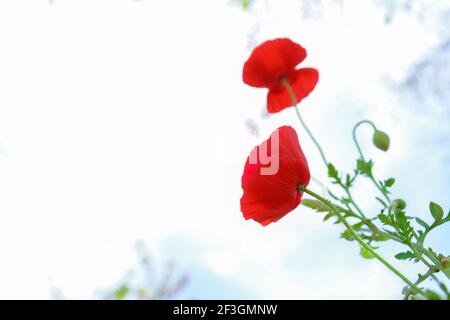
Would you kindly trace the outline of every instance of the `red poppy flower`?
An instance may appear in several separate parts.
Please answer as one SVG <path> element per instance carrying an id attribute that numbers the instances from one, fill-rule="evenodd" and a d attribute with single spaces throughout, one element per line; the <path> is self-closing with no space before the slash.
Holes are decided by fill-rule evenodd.
<path id="1" fill-rule="evenodd" d="M 297 103 L 309 95 L 317 83 L 319 75 L 317 69 L 309 68 L 295 69 L 296 66 L 306 58 L 307 54 L 305 49 L 298 44 L 286 38 L 280 38 L 272 40 L 266 41 L 255 48 L 249 58 L 244 65 L 243 72 L 243 81 L 247 84 L 254 87 L 264 87 L 269 89 L 267 100 L 268 113 L 276 113 L 294 104 L 291 97 L 282 80 L 287 80 L 296 96 Z"/>
<path id="2" fill-rule="evenodd" d="M 307 162 L 299 143 L 296 131 L 291 127 L 287 126 L 283 126 L 274 131 L 270 137 L 260 145 L 255 147 L 252 151 L 246 162 L 242 179 L 242 187 L 244 192 L 240 202 L 241 206 L 241 210 L 245 219 L 252 219 L 264 226 L 277 221 L 299 205 L 302 197 L 302 192 L 297 191 L 299 185 L 307 186 L 310 180 L 310 174 Z"/>

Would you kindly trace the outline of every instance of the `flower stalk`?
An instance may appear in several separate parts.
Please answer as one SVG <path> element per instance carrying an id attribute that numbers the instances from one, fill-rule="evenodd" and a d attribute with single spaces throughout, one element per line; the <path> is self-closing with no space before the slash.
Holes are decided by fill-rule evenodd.
<path id="1" fill-rule="evenodd" d="M 400 278 L 411 288 L 416 292 L 426 297 L 426 294 L 399 271 L 388 262 L 381 256 L 369 245 L 363 240 L 361 238 L 348 222 L 339 212 L 331 202 L 321 196 L 310 190 L 300 185 L 298 188 L 299 191 L 308 194 L 321 202 L 329 207 L 329 208 L 338 219 L 341 223 L 342 222 L 347 229 L 352 235 L 359 244 L 363 247 L 388 268 Z"/>
<path id="2" fill-rule="evenodd" d="M 298 109 L 298 100 L 295 93 L 286 77 L 282 77 L 280 80 L 282 84 L 286 89 L 289 94 L 290 97 L 298 118 L 301 124 L 315 145 L 326 167 L 327 165 L 328 167 L 328 162 L 324 152 L 320 144 L 311 131 L 302 117 Z"/>
<path id="3" fill-rule="evenodd" d="M 307 188 L 311 176 L 306 158 L 301 150 L 295 130 L 290 127 L 279 127 L 281 133 L 280 148 L 271 149 L 271 153 L 279 154 L 279 170 L 272 176 L 258 173 L 267 170 L 268 161 L 249 162 L 256 157 L 249 156 L 242 178 L 242 186 L 244 193 L 241 199 L 241 209 L 246 219 L 252 219 L 264 226 L 277 221 L 301 204 L 318 212 L 326 213 L 324 220 L 334 217 L 345 226 L 345 231 L 340 235 L 346 240 L 358 242 L 361 248 L 361 256 L 367 259 L 376 258 L 408 285 L 404 291 L 405 299 L 414 298 L 417 294 L 429 299 L 438 299 L 442 297 L 433 291 L 419 288 L 420 284 L 431 277 L 438 284 L 446 299 L 450 299 L 450 294 L 445 284 L 436 277 L 442 272 L 450 280 L 450 256 L 434 252 L 432 248 L 427 248 L 423 245 L 429 233 L 437 227 L 450 221 L 450 212 L 446 215 L 443 208 L 431 201 L 429 207 L 433 220 L 430 224 L 418 217 L 412 217 L 406 213 L 407 204 L 403 199 L 391 197 L 391 188 L 395 182 L 394 177 L 379 181 L 373 174 L 374 161 L 366 158 L 357 138 L 357 129 L 363 125 L 369 125 L 373 131 L 372 141 L 375 147 L 383 151 L 388 151 L 390 147 L 390 138 L 388 134 L 378 129 L 372 121 L 366 120 L 359 121 L 353 128 L 352 135 L 359 157 L 352 173 L 342 173 L 328 160 L 322 147 L 300 114 L 298 105 L 315 87 L 319 78 L 318 70 L 311 68 L 297 69 L 297 65 L 306 58 L 306 49 L 286 38 L 279 38 L 265 42 L 255 48 L 243 67 L 243 81 L 250 86 L 268 88 L 267 101 L 267 112 L 272 113 L 279 112 L 286 108 L 293 107 L 302 126 L 316 147 L 325 166 L 331 182 L 343 191 L 337 195 L 320 183 L 326 193 L 332 198 L 334 203 Z M 376 251 L 375 243 L 391 240 L 406 247 L 406 251 L 395 254 L 397 260 L 421 262 L 427 267 L 427 272 L 414 282 L 410 280 L 380 255 Z M 368 177 L 382 195 L 374 197 L 382 204 L 382 209 L 374 215 L 369 215 L 365 209 L 357 204 L 352 192 L 355 180 L 360 176 Z M 308 194 L 315 199 L 302 199 L 303 193 Z M 264 144 L 254 150 L 266 150 Z"/>

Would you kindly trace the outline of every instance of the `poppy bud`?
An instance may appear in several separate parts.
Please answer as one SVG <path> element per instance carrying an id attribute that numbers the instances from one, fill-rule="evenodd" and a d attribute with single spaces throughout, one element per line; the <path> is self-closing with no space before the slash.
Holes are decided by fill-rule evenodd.
<path id="1" fill-rule="evenodd" d="M 386 151 L 389 149 L 390 143 L 390 139 L 387 133 L 384 132 L 379 130 L 376 130 L 374 133 L 373 138 L 373 142 L 376 147 L 384 151 Z"/>
<path id="2" fill-rule="evenodd" d="M 441 256 L 440 259 L 441 264 L 442 264 L 445 269 L 450 269 L 450 256 L 444 257 L 446 256 Z"/>
<path id="3" fill-rule="evenodd" d="M 390 207 L 393 209 L 398 209 L 402 210 L 406 208 L 406 202 L 402 199 L 396 199 L 392 201 Z"/>

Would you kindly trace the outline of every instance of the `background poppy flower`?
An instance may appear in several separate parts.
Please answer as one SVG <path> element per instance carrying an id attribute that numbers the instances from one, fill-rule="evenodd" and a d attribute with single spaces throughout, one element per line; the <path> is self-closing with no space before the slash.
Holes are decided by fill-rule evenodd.
<path id="1" fill-rule="evenodd" d="M 244 192 L 240 202 L 241 206 L 241 210 L 245 219 L 252 219 L 264 226 L 277 221 L 299 205 L 303 194 L 296 189 L 300 185 L 307 186 L 310 180 L 310 174 L 307 162 L 299 143 L 296 131 L 292 127 L 284 126 L 277 129 L 269 138 L 260 145 L 255 147 L 246 162 L 242 179 L 242 187 Z M 279 165 L 276 173 L 267 175 L 261 173 L 261 169 L 268 166 L 261 160 L 260 151 L 267 147 L 267 155 Z M 277 136 L 278 143 L 278 152 L 274 152 L 272 141 Z M 256 161 L 252 161 L 253 155 L 258 155 Z"/>
<path id="2" fill-rule="evenodd" d="M 297 103 L 309 95 L 317 83 L 319 75 L 317 69 L 309 68 L 295 69 L 296 66 L 306 58 L 307 54 L 305 49 L 298 44 L 286 38 L 280 38 L 272 40 L 266 41 L 255 48 L 247 61 L 245 62 L 243 70 L 243 81 L 247 84 L 254 87 L 264 87 L 269 89 L 267 100 L 268 113 L 273 113 L 278 112 L 294 104 L 285 85 L 280 81 L 283 79 L 287 80 L 296 96 Z"/>

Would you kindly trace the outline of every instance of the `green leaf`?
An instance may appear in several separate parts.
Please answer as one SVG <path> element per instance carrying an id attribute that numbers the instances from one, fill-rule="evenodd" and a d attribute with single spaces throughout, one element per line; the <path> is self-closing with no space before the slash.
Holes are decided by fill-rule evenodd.
<path id="1" fill-rule="evenodd" d="M 395 179 L 394 178 L 390 178 L 386 180 L 385 179 L 384 185 L 387 187 L 393 187 L 391 186 L 395 183 Z"/>
<path id="2" fill-rule="evenodd" d="M 331 213 L 326 214 L 324 218 L 322 219 L 325 221 L 329 220 L 330 218 L 334 216 L 334 214 L 330 212 Z"/>
<path id="3" fill-rule="evenodd" d="M 353 235 L 352 234 L 349 230 L 345 230 L 345 231 L 341 233 L 341 237 L 345 239 L 346 240 L 351 241 L 355 240 Z"/>
<path id="4" fill-rule="evenodd" d="M 357 177 L 358 173 L 356 169 L 353 175 L 353 176 L 349 174 L 346 174 L 346 179 L 345 186 L 347 189 L 351 188 L 354 182 Z"/>
<path id="5" fill-rule="evenodd" d="M 436 222 L 438 222 L 443 219 L 444 213 L 444 212 L 441 206 L 434 202 L 430 202 L 429 207 L 430 211 Z"/>
<path id="6" fill-rule="evenodd" d="M 357 169 L 360 173 L 370 177 L 371 176 L 372 176 L 373 161 L 372 160 L 366 161 L 363 159 L 358 159 L 357 162 Z"/>
<path id="7" fill-rule="evenodd" d="M 395 209 L 394 214 L 395 219 L 394 220 L 394 226 L 398 232 L 399 235 L 405 239 L 412 237 L 413 228 L 411 226 L 410 221 L 411 217 L 406 216 L 405 212 L 401 210 L 397 209 Z"/>
<path id="8" fill-rule="evenodd" d="M 322 202 L 318 200 L 312 199 L 302 199 L 301 204 L 318 212 L 325 212 L 329 211 L 329 209 L 327 205 Z"/>
<path id="9" fill-rule="evenodd" d="M 365 225 L 365 222 L 360 222 L 358 223 L 357 223 L 352 226 L 353 230 L 357 231 L 361 229 L 361 227 Z"/>
<path id="10" fill-rule="evenodd" d="M 425 293 L 427 299 L 432 300 L 441 300 L 442 298 L 435 292 L 430 290 L 426 290 Z"/>
<path id="11" fill-rule="evenodd" d="M 385 232 L 386 236 L 398 242 L 404 242 L 404 240 L 397 234 L 391 231 L 384 229 L 382 230 Z"/>
<path id="12" fill-rule="evenodd" d="M 423 220 L 417 217 L 415 219 L 417 223 L 424 227 L 425 229 L 429 229 L 429 225 Z"/>
<path id="13" fill-rule="evenodd" d="M 409 251 L 405 251 L 407 252 L 401 252 L 395 255 L 395 258 L 399 260 L 411 260 L 416 258 L 416 257 L 413 252 Z"/>
<path id="14" fill-rule="evenodd" d="M 340 180 L 338 171 L 336 169 L 332 163 L 329 163 L 328 166 L 328 176 L 331 178 L 336 179 L 334 180 L 338 181 Z"/>
<path id="15" fill-rule="evenodd" d="M 391 223 L 388 218 L 387 215 L 383 214 L 379 214 L 378 217 L 381 222 L 386 225 L 391 225 Z"/>
<path id="16" fill-rule="evenodd" d="M 368 259 L 372 259 L 376 257 L 369 251 L 369 250 L 362 246 L 360 248 L 360 254 L 363 258 Z"/>

